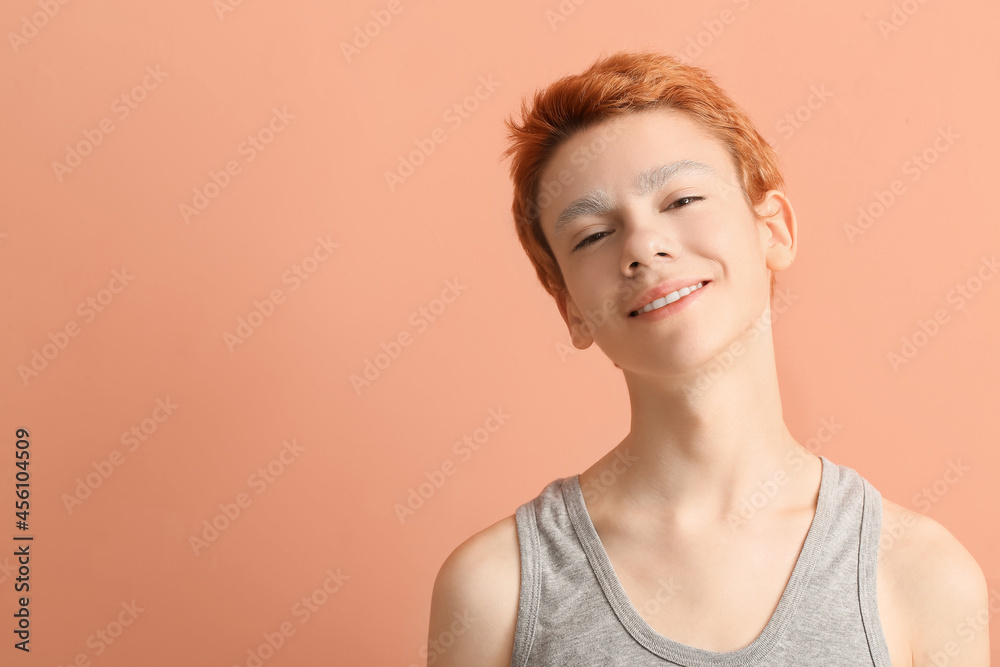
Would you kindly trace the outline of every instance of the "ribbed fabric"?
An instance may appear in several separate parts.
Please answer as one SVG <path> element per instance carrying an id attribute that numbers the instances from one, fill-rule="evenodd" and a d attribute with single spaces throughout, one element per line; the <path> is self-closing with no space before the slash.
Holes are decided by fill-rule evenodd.
<path id="1" fill-rule="evenodd" d="M 578 475 L 554 480 L 534 499 L 517 508 L 515 517 L 520 548 L 521 582 L 512 667 L 658 666 L 663 665 L 738 667 L 763 666 L 892 667 L 878 614 L 876 591 L 876 571 L 881 518 L 881 496 L 874 487 L 851 468 L 836 464 L 821 455 L 822 473 L 816 512 L 789 581 L 770 620 L 754 641 L 741 649 L 725 652 L 710 651 L 676 642 L 658 633 L 644 621 L 627 596 L 611 564 L 588 513 Z"/>

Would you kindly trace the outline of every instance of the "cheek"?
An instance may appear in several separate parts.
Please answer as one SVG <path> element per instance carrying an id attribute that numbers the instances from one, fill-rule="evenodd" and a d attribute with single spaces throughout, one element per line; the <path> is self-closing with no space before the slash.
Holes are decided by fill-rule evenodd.
<path id="1" fill-rule="evenodd" d="M 735 250 L 745 244 L 745 240 L 735 236 L 731 225 L 721 222 L 717 219 L 698 221 L 691 225 L 684 241 L 686 247 L 693 253 L 702 257 L 724 262 L 732 259 Z"/>
<path id="2" fill-rule="evenodd" d="M 759 254 L 760 240 L 755 221 L 747 218 L 745 210 L 716 218 L 713 222 L 708 222 L 699 229 L 698 241 L 722 259 L 728 257 L 732 259 L 752 257 Z"/>

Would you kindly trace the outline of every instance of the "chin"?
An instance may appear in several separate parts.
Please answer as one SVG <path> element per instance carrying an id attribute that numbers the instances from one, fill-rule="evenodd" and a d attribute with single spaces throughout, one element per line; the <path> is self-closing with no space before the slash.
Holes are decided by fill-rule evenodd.
<path id="1" fill-rule="evenodd" d="M 726 361 L 729 344 L 723 341 L 707 340 L 703 337 L 696 337 L 669 345 L 665 344 L 656 349 L 652 348 L 643 349 L 634 347 L 620 352 L 604 353 L 615 367 L 625 372 L 643 376 L 675 377 L 694 376 L 702 374 L 715 365 L 720 365 L 724 368 L 729 365 Z"/>

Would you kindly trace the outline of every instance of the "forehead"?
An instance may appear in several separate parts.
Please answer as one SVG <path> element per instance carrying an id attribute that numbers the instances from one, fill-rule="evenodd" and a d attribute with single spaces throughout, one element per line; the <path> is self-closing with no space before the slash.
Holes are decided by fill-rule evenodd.
<path id="1" fill-rule="evenodd" d="M 550 228 L 562 207 L 582 194 L 600 190 L 613 194 L 617 198 L 629 196 L 638 174 L 675 162 L 694 161 L 709 165 L 717 173 L 706 177 L 735 182 L 735 166 L 726 145 L 706 127 L 683 111 L 667 108 L 651 108 L 613 118 L 575 133 L 559 146 L 541 172 L 536 200 L 544 229 Z"/>
<path id="2" fill-rule="evenodd" d="M 668 107 L 652 107 L 613 117 L 574 133 L 559 146 L 552 156 L 549 165 L 566 158 L 575 151 L 588 154 L 593 159 L 605 153 L 614 153 L 616 146 L 624 143 L 645 144 L 660 150 L 686 150 L 713 149 L 726 154 L 726 146 L 707 126 L 685 111 Z"/>

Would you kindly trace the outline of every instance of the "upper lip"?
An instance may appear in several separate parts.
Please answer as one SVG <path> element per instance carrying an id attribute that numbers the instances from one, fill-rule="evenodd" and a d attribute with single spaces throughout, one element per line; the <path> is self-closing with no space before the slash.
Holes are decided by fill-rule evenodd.
<path id="1" fill-rule="evenodd" d="M 628 310 L 628 314 L 638 311 L 648 304 L 658 299 L 666 296 L 685 287 L 690 287 L 700 283 L 706 283 L 710 282 L 708 279 L 696 277 L 679 277 L 661 283 L 649 289 L 640 296 Z"/>

